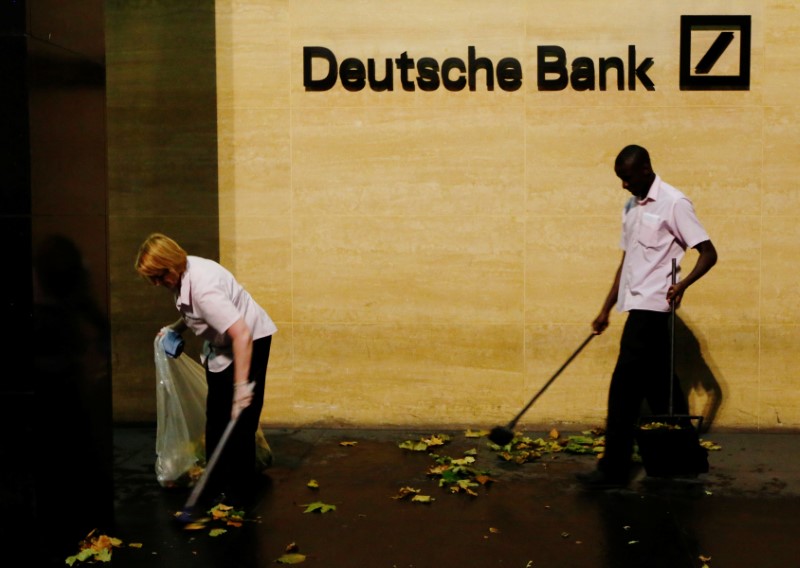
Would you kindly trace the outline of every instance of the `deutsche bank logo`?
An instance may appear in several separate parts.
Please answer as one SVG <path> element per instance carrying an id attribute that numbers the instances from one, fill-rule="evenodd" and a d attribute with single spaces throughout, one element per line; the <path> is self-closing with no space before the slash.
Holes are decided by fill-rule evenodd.
<path id="1" fill-rule="evenodd" d="M 750 90 L 751 16 L 721 15 L 719 16 L 681 16 L 680 61 L 680 90 Z"/>

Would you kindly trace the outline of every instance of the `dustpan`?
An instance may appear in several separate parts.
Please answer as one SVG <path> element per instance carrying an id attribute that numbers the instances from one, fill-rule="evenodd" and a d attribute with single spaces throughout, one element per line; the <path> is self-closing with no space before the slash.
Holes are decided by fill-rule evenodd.
<path id="1" fill-rule="evenodd" d="M 654 415 L 642 417 L 637 428 L 637 442 L 639 452 L 646 474 L 651 477 L 696 477 L 700 474 L 708 472 L 709 467 L 707 450 L 701 446 L 698 433 L 702 426 L 703 417 L 698 415 L 674 414 L 674 367 L 675 333 L 675 305 L 672 301 L 670 319 L 670 395 L 667 415 Z M 672 283 L 676 283 L 677 261 L 672 259 Z"/>

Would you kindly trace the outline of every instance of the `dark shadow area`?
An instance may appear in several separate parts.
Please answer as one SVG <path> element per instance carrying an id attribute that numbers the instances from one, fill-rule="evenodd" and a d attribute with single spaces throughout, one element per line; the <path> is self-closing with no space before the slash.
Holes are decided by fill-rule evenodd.
<path id="1" fill-rule="evenodd" d="M 696 540 L 685 520 L 699 504 L 680 496 L 660 496 L 649 491 L 644 495 L 628 490 L 584 494 L 582 501 L 588 511 L 596 513 L 605 540 L 600 547 L 603 553 L 603 568 L 696 568 L 700 566 L 698 559 L 701 553 Z"/>
<path id="2" fill-rule="evenodd" d="M 715 420 L 723 400 L 723 393 L 711 367 L 704 357 L 700 343 L 685 320 L 676 315 L 675 322 L 675 371 L 680 379 L 683 392 L 688 396 L 692 391 L 705 393 L 706 405 L 701 409 L 697 409 L 697 413 L 703 417 L 703 423 L 700 430 L 701 434 L 710 430 Z"/>
<path id="3" fill-rule="evenodd" d="M 36 532 L 43 552 L 54 561 L 61 560 L 102 520 L 111 520 L 113 488 L 111 456 L 112 437 L 109 366 L 110 354 L 108 321 L 95 299 L 82 253 L 73 241 L 61 235 L 52 235 L 41 239 L 34 251 L 34 319 L 32 373 L 36 405 L 36 417 L 31 421 L 35 446 L 30 450 L 35 488 Z"/>

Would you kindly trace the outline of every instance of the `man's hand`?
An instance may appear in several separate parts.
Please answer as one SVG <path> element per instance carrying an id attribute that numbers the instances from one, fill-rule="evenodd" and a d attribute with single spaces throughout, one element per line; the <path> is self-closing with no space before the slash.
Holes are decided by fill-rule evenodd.
<path id="1" fill-rule="evenodd" d="M 608 327 L 609 323 L 609 312 L 604 310 L 595 318 L 595 319 L 592 323 L 592 327 L 594 334 L 598 335 L 602 333 Z"/>
<path id="2" fill-rule="evenodd" d="M 680 306 L 681 301 L 686 288 L 686 283 L 681 281 L 671 285 L 668 290 L 666 298 L 669 303 L 674 305 L 676 309 Z"/>
<path id="3" fill-rule="evenodd" d="M 252 401 L 255 384 L 253 381 L 249 383 L 234 383 L 234 390 L 231 417 L 232 419 L 236 419 L 244 409 L 250 405 Z"/>

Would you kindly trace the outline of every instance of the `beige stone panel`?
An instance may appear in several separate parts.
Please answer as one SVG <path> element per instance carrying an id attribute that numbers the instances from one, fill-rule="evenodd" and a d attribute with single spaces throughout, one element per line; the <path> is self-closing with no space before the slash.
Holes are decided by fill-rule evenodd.
<path id="1" fill-rule="evenodd" d="M 521 323 L 523 287 L 523 235 L 521 222 L 513 217 L 425 218 L 387 217 L 299 217 L 295 219 L 293 250 L 294 316 L 296 322 L 446 322 L 453 325 L 473 323 Z"/>
<path id="2" fill-rule="evenodd" d="M 763 14 L 765 39 L 763 63 L 764 103 L 770 105 L 797 105 L 798 76 L 800 76 L 800 45 L 796 40 L 800 31 L 800 5 L 793 0 L 765 0 Z"/>
<path id="3" fill-rule="evenodd" d="M 605 424 L 608 386 L 616 359 L 623 318 L 619 317 L 603 334 L 593 337 L 564 369 L 532 406 L 520 422 L 523 427 L 547 428 L 560 425 L 601 426 Z M 547 383 L 578 349 L 591 333 L 591 327 L 587 325 L 557 324 L 526 325 L 525 405 Z"/>
<path id="4" fill-rule="evenodd" d="M 475 92 L 465 88 L 459 92 L 448 91 L 442 85 L 435 91 L 425 92 L 416 87 L 414 91 L 405 91 L 401 85 L 401 73 L 393 62 L 405 52 L 416 62 L 423 57 L 435 58 L 440 64 L 447 58 L 456 57 L 467 63 L 469 46 L 475 46 L 477 57 L 489 58 L 494 68 L 501 59 L 511 56 L 522 63 L 523 55 L 525 3 L 521 0 L 491 3 L 474 0 L 447 0 L 434 3 L 418 0 L 389 4 L 339 0 L 326 2 L 322 11 L 317 1 L 291 1 L 292 103 L 302 107 L 402 106 L 407 107 L 426 107 L 433 105 L 464 109 L 486 104 L 521 104 L 525 86 L 514 92 L 506 92 L 495 82 L 493 91 L 488 90 L 486 72 L 478 71 Z M 366 66 L 369 59 L 376 61 L 376 79 L 385 77 L 385 59 L 392 59 L 394 91 L 375 92 L 369 86 L 358 92 L 347 92 L 339 79 L 332 90 L 320 92 L 306 92 L 303 83 L 303 48 L 307 46 L 319 46 L 332 50 L 339 66 L 345 58 L 357 58 Z M 327 74 L 329 65 L 313 61 L 312 76 L 317 81 Z M 408 71 L 408 79 L 416 81 L 416 71 Z"/>
<path id="5" fill-rule="evenodd" d="M 290 111 L 283 109 L 236 109 L 219 109 L 218 121 L 219 171 L 219 212 L 221 216 L 251 217 L 289 215 L 292 206 L 290 138 Z"/>
<path id="6" fill-rule="evenodd" d="M 267 373 L 264 404 L 261 416 L 261 424 L 270 427 L 302 423 L 306 420 L 303 416 L 297 416 L 295 409 L 295 399 L 293 374 L 293 326 L 289 323 L 278 323 L 278 332 L 273 335 L 270 352 L 270 356 Z"/>
<path id="7" fill-rule="evenodd" d="M 258 217 L 220 218 L 220 263 L 233 273 L 237 279 L 261 306 L 265 309 L 276 324 L 292 321 L 292 260 L 291 221 L 285 217 Z"/>
<path id="8" fill-rule="evenodd" d="M 528 93 L 536 92 L 528 103 L 543 106 L 610 106 L 631 108 L 640 107 L 688 105 L 758 105 L 761 99 L 760 76 L 751 73 L 751 89 L 747 91 L 681 91 L 679 77 L 681 15 L 706 14 L 706 10 L 698 10 L 696 2 L 685 0 L 666 3 L 647 3 L 644 9 L 641 0 L 624 0 L 611 3 L 588 3 L 582 0 L 569 0 L 559 3 L 558 9 L 547 10 L 544 18 L 542 5 L 538 3 L 529 4 L 526 21 L 525 73 Z M 538 47 L 557 44 L 566 51 L 566 68 L 571 74 L 573 61 L 579 57 L 591 58 L 595 73 L 595 81 L 586 81 L 559 91 L 538 91 L 536 74 Z M 714 9 L 713 14 L 752 14 L 752 69 L 759 69 L 763 48 L 763 35 L 760 23 L 761 8 L 746 0 L 735 0 Z M 620 58 L 624 67 L 621 90 L 617 85 L 618 73 L 614 70 L 608 71 L 606 91 L 600 90 L 600 58 Z M 714 73 L 735 74 L 731 69 L 738 68 L 738 43 L 723 54 Z M 652 58 L 652 66 L 645 72 L 656 88 L 649 92 L 641 81 L 636 80 L 634 89 L 630 89 L 629 74 L 644 63 L 647 58 Z M 712 32 L 701 32 L 692 44 L 692 61 L 696 62 L 715 38 Z M 636 48 L 632 66 L 629 45 Z"/>
<path id="9" fill-rule="evenodd" d="M 216 11 L 217 100 L 219 108 L 286 108 L 289 104 L 289 88 L 292 78 L 290 47 L 291 30 L 289 0 L 216 0 Z"/>
<path id="10" fill-rule="evenodd" d="M 519 325 L 403 323 L 366 325 L 302 324 L 294 325 L 294 415 L 308 424 L 327 426 L 355 425 L 378 426 L 419 426 L 442 424 L 455 426 L 490 427 L 499 422 L 506 423 L 508 409 L 514 407 L 522 380 L 522 329 Z"/>
<path id="11" fill-rule="evenodd" d="M 795 180 L 800 179 L 800 138 L 797 126 L 800 121 L 800 107 L 794 106 L 765 107 L 763 165 L 762 177 L 763 181 L 763 210 L 765 215 L 800 215 L 800 194 L 795 187 Z M 793 88 L 793 98 L 796 99 L 796 88 Z"/>
<path id="12" fill-rule="evenodd" d="M 763 429 L 790 428 L 800 428 L 800 395 L 797 388 L 797 370 L 800 366 L 800 351 L 796 348 L 800 342 L 800 326 L 793 324 L 788 325 L 764 325 L 761 329 L 761 367 L 759 419 L 758 426 Z"/>
<path id="13" fill-rule="evenodd" d="M 628 109 L 583 108 L 541 109 L 529 105 L 527 110 L 526 155 L 527 209 L 529 213 L 542 215 L 567 214 L 596 214 L 607 211 L 619 218 L 624 203 L 629 196 L 614 173 L 613 164 L 617 154 L 626 145 L 634 143 L 648 148 L 654 170 L 664 180 L 687 194 L 701 219 L 710 214 L 727 215 L 759 214 L 761 201 L 760 188 L 762 160 L 762 112 L 759 108 L 701 107 L 632 108 Z"/>
<path id="14" fill-rule="evenodd" d="M 797 281 L 797 259 L 800 252 L 800 216 L 764 217 L 763 224 L 761 280 L 761 324 L 800 324 L 800 288 Z"/>
<path id="15" fill-rule="evenodd" d="M 622 255 L 619 245 L 619 216 L 611 215 L 606 218 L 586 216 L 529 216 L 526 223 L 525 294 L 525 323 L 543 325 L 559 323 L 584 324 L 588 333 L 592 321 L 596 316 L 609 291 Z"/>
<path id="16" fill-rule="evenodd" d="M 761 263 L 762 221 L 760 216 L 719 216 L 714 214 L 700 218 L 718 252 L 718 262 L 702 279 L 693 284 L 685 294 L 679 310 L 701 324 L 757 325 L 760 317 L 759 303 L 762 281 Z M 691 248 L 686 253 L 680 265 L 681 274 L 687 275 L 696 264 L 699 254 Z"/>
<path id="17" fill-rule="evenodd" d="M 516 215 L 524 205 L 524 135 L 521 110 L 505 106 L 475 108 L 466 119 L 458 109 L 344 109 L 336 108 L 307 110 L 293 114 L 292 145 L 294 209 L 297 214 L 419 215 Z"/>

